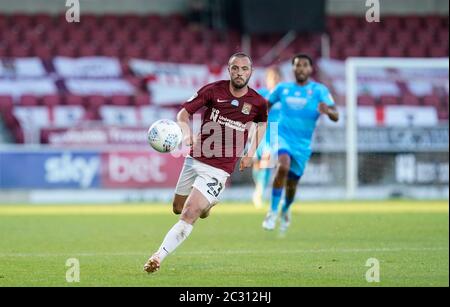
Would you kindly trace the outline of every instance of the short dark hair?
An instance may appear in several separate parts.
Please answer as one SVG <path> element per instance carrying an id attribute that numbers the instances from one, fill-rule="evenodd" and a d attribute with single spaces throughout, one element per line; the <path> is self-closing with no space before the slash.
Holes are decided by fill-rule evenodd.
<path id="1" fill-rule="evenodd" d="M 307 59 L 312 67 L 314 63 L 313 62 L 312 58 L 308 55 L 304 53 L 298 53 L 300 54 L 296 54 L 292 59 L 292 64 L 294 64 L 296 59 Z"/>
<path id="2" fill-rule="evenodd" d="M 234 57 L 243 58 L 247 58 L 249 59 L 252 66 L 253 66 L 253 61 L 251 57 L 247 54 L 243 52 L 239 52 L 235 53 L 229 58 L 228 65 L 232 62 L 231 61 Z"/>

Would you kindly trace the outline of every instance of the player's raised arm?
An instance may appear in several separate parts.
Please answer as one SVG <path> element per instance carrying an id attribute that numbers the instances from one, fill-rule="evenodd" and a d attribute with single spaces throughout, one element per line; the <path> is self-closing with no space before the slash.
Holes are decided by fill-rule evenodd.
<path id="1" fill-rule="evenodd" d="M 253 158 L 255 155 L 256 151 L 258 147 L 265 135 L 265 132 L 267 128 L 267 122 L 262 122 L 258 123 L 255 123 L 254 126 L 256 126 L 255 129 L 250 129 L 252 130 L 252 134 L 249 138 L 251 141 L 246 155 L 241 159 L 240 166 L 240 171 L 242 171 L 246 168 L 251 167 L 253 162 Z"/>
<path id="2" fill-rule="evenodd" d="M 187 146 L 192 146 L 193 144 L 193 140 L 194 140 L 190 127 L 190 114 L 184 107 L 177 115 L 177 122 L 181 129 L 183 134 L 183 143 Z"/>
<path id="3" fill-rule="evenodd" d="M 325 103 L 320 103 L 319 106 L 319 112 L 328 116 L 332 121 L 337 122 L 339 121 L 339 113 L 335 105 L 331 106 L 330 106 Z"/>
<path id="4" fill-rule="evenodd" d="M 339 118 L 339 113 L 335 105 L 335 102 L 328 88 L 323 85 L 319 87 L 320 99 L 321 103 L 319 105 L 319 112 L 328 116 L 330 120 L 335 121 L 333 122 L 338 122 Z"/>

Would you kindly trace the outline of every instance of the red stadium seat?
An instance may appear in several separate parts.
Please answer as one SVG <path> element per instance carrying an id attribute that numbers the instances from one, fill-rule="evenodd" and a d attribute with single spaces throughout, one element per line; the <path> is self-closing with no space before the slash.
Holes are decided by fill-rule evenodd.
<path id="1" fill-rule="evenodd" d="M 404 23 L 406 28 L 412 31 L 416 31 L 420 29 L 424 26 L 422 17 L 416 16 L 409 16 L 404 19 Z"/>
<path id="2" fill-rule="evenodd" d="M 328 31 L 333 31 L 333 30 L 341 28 L 341 17 L 329 16 L 326 21 L 326 27 Z"/>
<path id="3" fill-rule="evenodd" d="M 384 54 L 384 49 L 378 46 L 368 46 L 364 52 L 363 52 L 365 56 L 370 57 L 382 57 Z"/>
<path id="4" fill-rule="evenodd" d="M 397 44 L 404 47 L 408 47 L 413 44 L 413 43 L 416 39 L 413 32 L 405 30 L 402 31 L 394 32 L 394 36 L 393 39 L 395 42 Z"/>
<path id="5" fill-rule="evenodd" d="M 0 113 L 8 112 L 12 111 L 13 105 L 13 98 L 10 96 L 0 96 Z"/>
<path id="6" fill-rule="evenodd" d="M 401 97 L 401 102 L 403 105 L 412 106 L 419 106 L 420 104 L 420 100 L 417 96 L 413 95 L 405 95 Z"/>
<path id="7" fill-rule="evenodd" d="M 449 41 L 449 37 L 448 28 L 446 29 L 442 29 L 438 32 L 437 37 L 437 43 L 446 45 L 448 46 Z"/>
<path id="8" fill-rule="evenodd" d="M 122 27 L 122 25 L 121 21 L 118 16 L 114 15 L 104 15 L 100 20 L 101 27 L 104 28 L 111 30 L 113 30 L 118 29 Z"/>
<path id="9" fill-rule="evenodd" d="M 416 45 L 416 46 L 408 48 L 406 51 L 406 55 L 409 57 L 426 57 L 427 55 L 427 50 L 426 46 L 418 45 Z"/>
<path id="10" fill-rule="evenodd" d="M 135 96 L 133 101 L 135 106 L 146 106 L 150 104 L 150 96 L 146 94 L 142 94 L 144 95 L 139 95 Z"/>
<path id="11" fill-rule="evenodd" d="M 43 105 L 49 107 L 57 106 L 58 105 L 62 105 L 64 101 L 63 96 L 57 95 L 44 95 L 41 100 L 42 104 Z"/>
<path id="12" fill-rule="evenodd" d="M 443 46 L 430 46 L 429 51 L 429 56 L 432 57 L 448 57 L 449 55 L 448 45 L 447 47 Z"/>
<path id="13" fill-rule="evenodd" d="M 425 16 L 423 20 L 425 28 L 432 29 L 437 29 L 443 27 L 442 17 L 438 16 Z"/>
<path id="14" fill-rule="evenodd" d="M 382 18 L 381 19 L 381 25 L 384 26 L 385 29 L 388 29 L 396 32 L 401 30 L 404 27 L 403 18 L 396 16 L 386 16 Z"/>
<path id="15" fill-rule="evenodd" d="M 98 55 L 106 56 L 111 57 L 115 57 L 119 58 L 123 57 L 123 53 L 121 48 L 115 45 L 104 45 L 99 48 Z"/>
<path id="16" fill-rule="evenodd" d="M 113 95 L 111 98 L 111 104 L 117 106 L 126 106 L 130 104 L 130 96 L 122 95 Z"/>
<path id="17" fill-rule="evenodd" d="M 444 121 L 448 121 L 449 119 L 449 110 L 448 105 L 446 106 L 442 106 L 438 108 L 438 116 L 439 120 Z"/>
<path id="18" fill-rule="evenodd" d="M 226 61 L 230 55 L 231 53 L 231 51 L 228 45 L 224 44 L 217 44 L 212 47 L 211 54 L 212 58 L 218 62 L 218 63 L 222 63 Z"/>
<path id="19" fill-rule="evenodd" d="M 35 106 L 39 105 L 39 100 L 36 96 L 32 95 L 24 95 L 20 97 L 19 101 L 19 105 L 22 106 Z"/>
<path id="20" fill-rule="evenodd" d="M 165 50 L 159 46 L 155 45 L 154 45 L 147 48 L 146 47 L 145 53 L 145 57 L 150 60 L 157 61 L 162 61 L 165 57 Z"/>
<path id="21" fill-rule="evenodd" d="M 83 106 L 84 104 L 84 100 L 83 96 L 80 96 L 71 94 L 67 94 L 65 98 L 65 104 L 68 105 L 78 105 Z"/>
<path id="22" fill-rule="evenodd" d="M 341 20 L 341 26 L 344 28 L 358 29 L 362 24 L 362 20 L 365 20 L 355 16 L 343 16 Z"/>
<path id="23" fill-rule="evenodd" d="M 161 31 L 158 33 L 157 39 L 159 45 L 160 44 L 167 47 L 168 46 L 176 45 L 177 41 L 177 36 L 175 32 L 168 29 L 165 29 Z"/>
<path id="24" fill-rule="evenodd" d="M 78 56 L 78 54 L 77 50 L 74 46 L 70 45 L 61 45 L 56 48 L 55 55 L 59 56 L 70 57 L 74 57 Z"/>
<path id="25" fill-rule="evenodd" d="M 51 46 L 39 45 L 34 48 L 33 49 L 31 52 L 32 55 L 40 58 L 43 60 L 50 60 L 55 56 L 53 48 Z"/>
<path id="26" fill-rule="evenodd" d="M 390 46 L 386 48 L 386 55 L 389 57 L 404 57 L 405 55 L 405 51 L 403 47 L 399 46 Z"/>
<path id="27" fill-rule="evenodd" d="M 176 47 L 172 47 L 169 51 L 169 59 L 171 58 L 175 59 L 175 61 L 181 62 L 189 60 L 191 54 L 189 48 L 187 48 L 184 46 L 174 46 Z"/>
<path id="28" fill-rule="evenodd" d="M 142 58 L 144 53 L 142 48 L 140 46 L 134 45 L 129 45 L 124 51 L 124 56 L 127 58 Z"/>
<path id="29" fill-rule="evenodd" d="M 10 48 L 10 55 L 13 57 L 27 57 L 31 55 L 31 51 L 29 46 L 25 45 L 15 45 Z"/>
<path id="30" fill-rule="evenodd" d="M 125 77 L 126 81 L 130 83 L 131 85 L 137 89 L 141 90 L 145 90 L 144 86 L 143 81 L 141 78 L 133 76 L 134 75 L 129 75 Z M 128 64 L 127 65 L 128 67 Z"/>
<path id="31" fill-rule="evenodd" d="M 150 31 L 143 29 L 139 29 L 135 34 L 135 41 L 140 43 L 141 45 L 145 46 L 149 44 L 153 41 L 156 41 L 156 39 L 153 33 Z"/>
<path id="32" fill-rule="evenodd" d="M 8 129 L 12 131 L 18 127 L 20 127 L 20 125 L 17 119 L 14 115 L 12 109 L 10 111 L 6 111 L 1 114 L 5 125 Z"/>
<path id="33" fill-rule="evenodd" d="M 38 13 L 40 14 L 36 14 L 34 18 L 36 26 L 37 27 L 45 28 L 47 29 L 51 28 L 54 21 L 52 16 L 48 14 L 42 13 Z"/>
<path id="34" fill-rule="evenodd" d="M 358 97 L 358 105 L 361 106 L 374 106 L 376 105 L 376 101 L 374 97 L 369 95 L 363 95 Z"/>
<path id="35" fill-rule="evenodd" d="M 386 46 L 392 44 L 393 40 L 393 36 L 392 32 L 388 29 L 386 30 L 378 30 L 374 32 L 373 36 L 373 40 L 377 45 Z"/>
<path id="36" fill-rule="evenodd" d="M 393 105 L 399 105 L 400 103 L 400 101 L 398 97 L 394 96 L 381 96 L 380 99 L 380 104 L 384 106 Z"/>
<path id="37" fill-rule="evenodd" d="M 360 47 L 358 46 L 350 46 L 346 48 L 345 48 L 343 52 L 343 54 L 345 58 L 350 57 L 357 57 L 362 55 L 362 51 Z"/>
<path id="38" fill-rule="evenodd" d="M 135 39 L 135 34 L 134 32 L 130 32 L 128 28 L 122 28 L 124 29 L 119 29 L 115 31 L 112 31 L 113 35 L 113 39 L 112 41 L 117 44 L 126 45 L 133 45 L 131 46 L 141 45 L 146 43 L 144 40 L 144 42 L 138 39 Z"/>
<path id="39" fill-rule="evenodd" d="M 94 56 L 98 55 L 98 50 L 97 46 L 93 45 L 83 45 L 85 46 L 81 46 L 78 53 L 80 57 L 87 57 Z"/>
<path id="40" fill-rule="evenodd" d="M 204 62 L 205 60 L 209 58 L 208 49 L 203 45 L 196 45 L 198 44 L 194 45 L 190 48 L 191 54 L 191 58 L 192 62 L 197 63 L 199 64 Z"/>
<path id="41" fill-rule="evenodd" d="M 87 96 L 85 102 L 85 109 L 93 113 L 95 117 L 98 116 L 98 111 L 101 106 L 104 105 L 108 104 L 108 102 L 109 102 L 107 97 L 99 95 L 93 95 L 91 96 Z"/>
<path id="42" fill-rule="evenodd" d="M 185 46 L 192 46 L 196 45 L 199 41 L 200 40 L 197 32 L 192 31 L 188 30 L 184 29 L 186 30 L 182 30 L 179 34 L 179 43 L 184 45 Z"/>
<path id="43" fill-rule="evenodd" d="M 441 105 L 441 99 L 439 96 L 435 95 L 429 95 L 424 97 L 423 98 L 423 104 L 426 106 L 434 106 L 435 108 L 439 108 Z"/>

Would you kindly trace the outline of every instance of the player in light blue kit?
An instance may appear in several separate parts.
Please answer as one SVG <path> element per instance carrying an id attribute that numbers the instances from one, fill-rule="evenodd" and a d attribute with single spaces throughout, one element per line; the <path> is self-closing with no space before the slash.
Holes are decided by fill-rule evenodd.
<path id="1" fill-rule="evenodd" d="M 276 104 L 271 109 L 269 113 L 268 122 L 265 138 L 261 142 L 257 150 L 255 159 L 253 165 L 253 177 L 255 184 L 255 190 L 253 196 L 253 203 L 256 208 L 263 208 L 263 201 L 266 189 L 272 176 L 272 170 L 274 162 L 272 160 L 272 153 L 273 141 L 277 139 L 271 134 L 278 133 L 270 128 L 270 123 L 278 122 L 280 108 L 280 104 Z M 275 66 L 272 66 L 266 69 L 266 87 L 258 90 L 258 93 L 262 96 L 267 99 L 271 93 L 282 79 L 281 72 L 279 68 Z"/>
<path id="2" fill-rule="evenodd" d="M 289 226 L 291 219 L 289 209 L 294 200 L 298 183 L 304 172 L 307 163 L 312 153 L 311 144 L 317 121 L 321 114 L 325 114 L 333 121 L 338 122 L 339 116 L 334 101 L 327 87 L 310 79 L 313 69 L 313 61 L 307 54 L 297 54 L 292 61 L 293 72 L 297 82 L 285 83 L 280 83 L 270 95 L 268 100 L 271 105 L 279 104 L 281 106 L 278 130 L 278 146 L 274 149 L 278 156 L 278 162 L 272 192 L 271 207 L 263 223 L 263 228 L 267 230 L 274 230 L 279 216 L 278 209 L 284 187 L 286 187 L 285 198 L 281 213 L 280 231 L 285 232 Z"/>

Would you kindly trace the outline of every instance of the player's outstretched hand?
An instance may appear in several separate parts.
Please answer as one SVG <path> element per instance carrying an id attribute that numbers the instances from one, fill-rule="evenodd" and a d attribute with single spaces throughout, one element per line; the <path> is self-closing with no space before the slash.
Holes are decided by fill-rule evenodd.
<path id="1" fill-rule="evenodd" d="M 193 136 L 191 135 L 187 136 L 184 136 L 183 140 L 183 144 L 188 147 L 193 147 L 194 143 L 194 141 L 195 141 Z"/>
<path id="2" fill-rule="evenodd" d="M 324 103 L 320 103 L 319 106 L 319 112 L 322 114 L 328 115 L 329 113 L 329 109 L 328 105 Z"/>
<path id="3" fill-rule="evenodd" d="M 239 168 L 241 172 L 246 168 L 248 168 L 252 167 L 253 163 L 253 158 L 251 157 L 243 157 L 240 162 L 240 168 Z"/>

